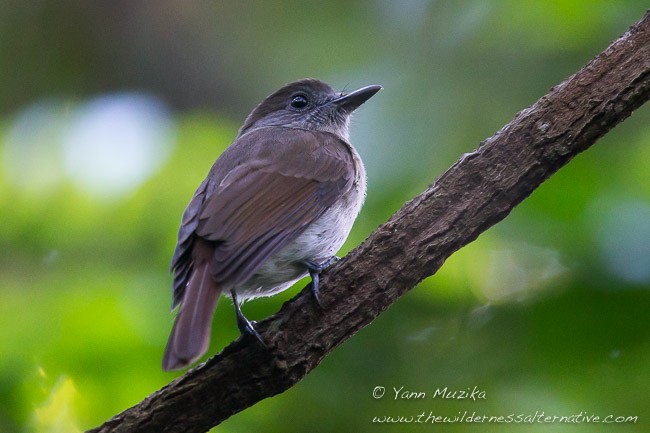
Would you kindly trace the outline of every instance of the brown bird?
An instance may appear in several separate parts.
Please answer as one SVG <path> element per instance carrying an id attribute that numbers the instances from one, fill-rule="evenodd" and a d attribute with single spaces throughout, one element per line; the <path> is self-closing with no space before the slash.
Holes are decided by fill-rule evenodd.
<path id="1" fill-rule="evenodd" d="M 329 85 L 314 79 L 305 79 L 287 85 L 269 96 L 250 113 L 234 141 L 215 162 L 206 178 L 198 188 L 183 215 L 171 267 L 174 276 L 172 309 L 180 305 L 164 354 L 163 370 L 172 370 L 186 367 L 205 353 L 209 345 L 212 318 L 220 293 L 232 298 L 240 331 L 252 335 L 264 344 L 250 321 L 241 312 L 240 304 L 244 301 L 281 292 L 309 273 L 312 279 L 312 291 L 319 304 L 318 274 L 336 260 L 335 254 L 345 241 L 360 210 L 366 194 L 366 173 L 359 155 L 349 142 L 348 126 L 351 113 L 381 89 L 378 85 L 368 86 L 347 94 L 334 91 Z"/>

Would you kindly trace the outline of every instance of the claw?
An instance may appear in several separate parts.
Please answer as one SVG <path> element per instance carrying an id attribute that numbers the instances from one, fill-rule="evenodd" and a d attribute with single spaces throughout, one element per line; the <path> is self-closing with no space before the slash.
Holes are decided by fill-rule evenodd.
<path id="1" fill-rule="evenodd" d="M 323 305 L 320 298 L 320 292 L 319 287 L 320 279 L 319 275 L 322 271 L 336 262 L 341 259 L 339 257 L 333 256 L 327 260 L 319 264 L 309 261 L 305 261 L 304 263 L 307 267 L 311 280 L 311 291 L 318 305 L 322 309 L 324 309 Z"/>
<path id="2" fill-rule="evenodd" d="M 254 337 L 263 347 L 267 347 L 262 338 L 260 334 L 255 330 L 254 326 L 254 322 L 249 321 L 243 314 L 241 310 L 237 297 L 235 290 L 231 290 L 231 294 L 235 308 L 238 329 L 242 335 L 250 335 Z"/>

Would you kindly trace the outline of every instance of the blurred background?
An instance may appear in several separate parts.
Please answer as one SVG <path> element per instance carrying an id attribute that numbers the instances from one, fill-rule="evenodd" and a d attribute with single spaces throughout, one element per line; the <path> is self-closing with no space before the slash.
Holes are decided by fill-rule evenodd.
<path id="1" fill-rule="evenodd" d="M 344 250 L 350 250 L 454 162 L 591 59 L 644 15 L 647 1 L 432 1 L 187 1 L 4 1 L 0 18 L 0 340 L 0 432 L 75 432 L 94 427 L 140 400 L 178 375 L 160 371 L 161 356 L 172 322 L 169 264 L 182 211 L 215 159 L 233 139 L 246 114 L 268 94 L 296 78 L 317 77 L 342 90 L 379 83 L 385 90 L 362 107 L 352 122 L 352 140 L 366 163 L 369 179 L 368 199 Z M 616 426 L 617 431 L 646 432 L 650 425 L 650 108 L 645 106 L 538 189 L 505 220 L 450 258 L 440 270 L 337 350 L 297 386 L 227 420 L 216 431 L 300 432 L 529 431 L 530 425 L 466 424 L 376 425 L 384 417 L 428 415 L 557 415 L 638 416 L 638 421 Z M 233 310 L 222 299 L 209 354 L 216 353 L 238 336 Z M 277 297 L 248 303 L 244 308 L 250 319 L 261 319 L 277 311 L 304 283 Z M 485 390 L 484 401 L 430 399 L 436 388 Z M 555 424 L 536 427 L 540 432 L 612 431 L 609 424 Z M 427 399 L 395 401 L 393 388 L 426 392 Z M 372 398 L 376 386 L 386 387 L 384 399 Z"/>

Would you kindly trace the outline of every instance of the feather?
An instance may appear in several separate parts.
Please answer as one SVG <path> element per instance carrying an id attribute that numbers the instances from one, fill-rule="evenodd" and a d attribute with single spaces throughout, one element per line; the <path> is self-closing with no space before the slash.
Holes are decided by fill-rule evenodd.
<path id="1" fill-rule="evenodd" d="M 188 284 L 172 330 L 169 338 L 163 359 L 163 369 L 167 371 L 183 368 L 196 360 L 206 352 L 209 345 L 213 314 L 222 288 L 213 280 L 210 274 L 209 263 L 204 254 L 200 257 L 201 253 L 209 252 L 209 248 L 205 242 L 200 242 L 195 245 L 193 254 L 197 263 Z"/>

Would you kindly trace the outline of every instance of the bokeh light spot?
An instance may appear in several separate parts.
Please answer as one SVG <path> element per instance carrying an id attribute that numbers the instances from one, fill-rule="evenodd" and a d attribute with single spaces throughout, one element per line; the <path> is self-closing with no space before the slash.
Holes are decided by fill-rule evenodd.
<path id="1" fill-rule="evenodd" d="M 173 140 L 173 128 L 170 113 L 160 101 L 152 97 L 138 94 L 120 94 L 96 98 L 81 106 L 76 117 L 72 122 L 64 143 L 64 167 L 79 188 L 92 194 L 109 195 L 121 194 L 137 187 L 159 168 L 169 157 Z"/>

